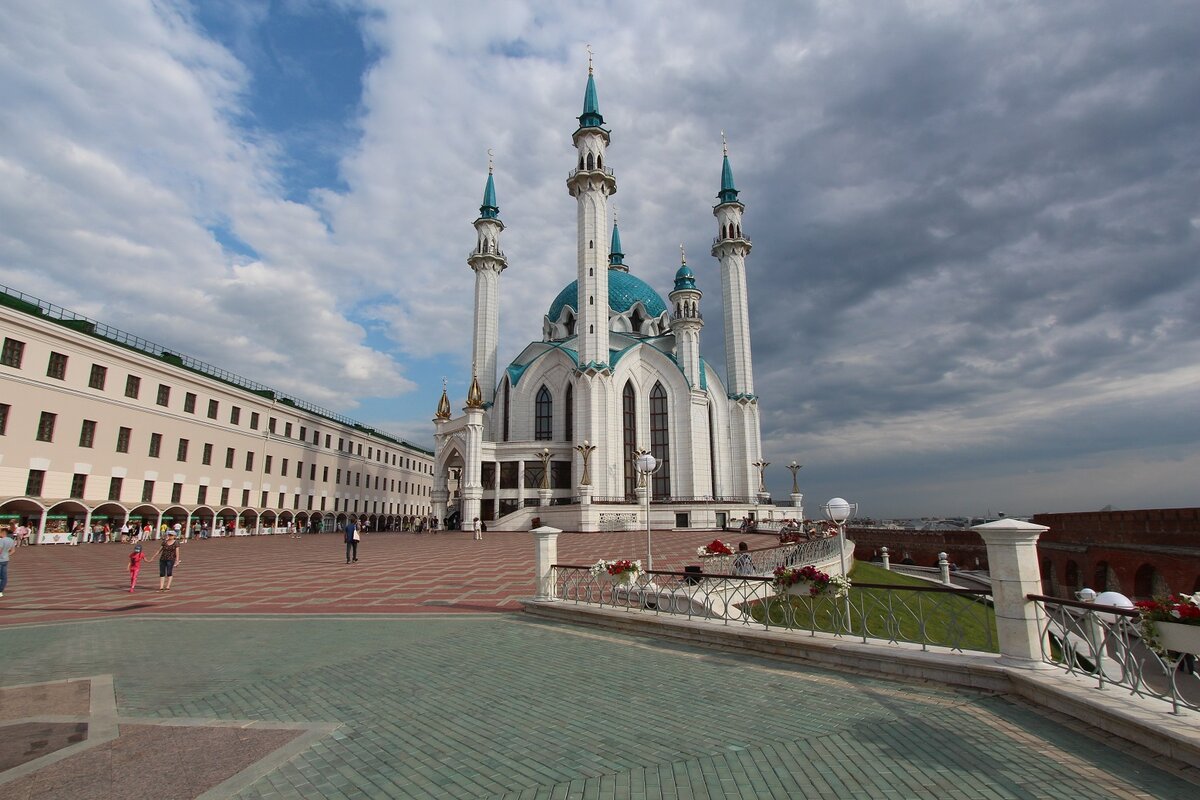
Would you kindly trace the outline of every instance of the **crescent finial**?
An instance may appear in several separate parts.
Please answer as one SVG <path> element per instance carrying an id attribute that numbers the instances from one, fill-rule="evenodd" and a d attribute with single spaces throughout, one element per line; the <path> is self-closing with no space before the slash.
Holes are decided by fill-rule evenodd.
<path id="1" fill-rule="evenodd" d="M 494 153 L 492 148 L 488 148 L 487 152 L 489 161 L 488 169 L 490 175 L 493 171 L 493 159 Z"/>
<path id="2" fill-rule="evenodd" d="M 591 48 L 590 44 L 586 44 L 585 48 L 588 54 L 588 61 L 589 63 L 588 70 L 590 76 L 593 72 L 593 65 L 592 60 L 593 52 Z"/>
<path id="3" fill-rule="evenodd" d="M 721 131 L 721 135 L 723 148 L 723 155 L 728 156 L 728 150 L 726 136 L 724 131 Z"/>

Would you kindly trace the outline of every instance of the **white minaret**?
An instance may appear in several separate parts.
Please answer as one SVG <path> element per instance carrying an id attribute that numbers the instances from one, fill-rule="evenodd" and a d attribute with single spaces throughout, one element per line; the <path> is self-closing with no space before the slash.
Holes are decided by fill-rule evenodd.
<path id="1" fill-rule="evenodd" d="M 577 199 L 578 256 L 577 261 L 577 348 L 581 368 L 607 366 L 609 357 L 608 296 L 607 198 L 616 192 L 616 182 L 611 169 L 605 167 L 606 151 L 611 135 L 603 127 L 603 118 L 599 112 L 595 85 L 589 55 L 589 72 L 585 94 L 583 114 L 579 117 L 579 127 L 572 136 L 577 150 L 577 166 L 570 174 L 567 183 L 570 194 Z"/>
<path id="2" fill-rule="evenodd" d="M 472 362 L 482 390 L 482 402 L 487 406 L 493 402 L 497 379 L 498 319 L 499 309 L 498 286 L 500 273 L 507 267 L 506 259 L 499 245 L 499 236 L 505 225 L 499 220 L 490 149 L 488 175 L 479 217 L 473 222 L 478 236 L 475 248 L 466 261 L 476 274 L 475 287 L 474 332 Z"/>
<path id="3" fill-rule="evenodd" d="M 700 386 L 700 333 L 703 326 L 703 321 L 700 311 L 700 300 L 703 294 L 696 286 L 692 270 L 687 266 L 685 254 L 681 243 L 681 266 L 675 275 L 674 288 L 669 295 L 672 307 L 670 325 L 676 341 L 676 357 L 691 387 L 698 390 Z"/>
<path id="4" fill-rule="evenodd" d="M 743 235 L 741 226 L 744 207 L 738 200 L 728 156 L 728 147 L 724 145 L 721 187 L 713 212 L 718 221 L 718 235 L 711 252 L 720 262 L 724 311 L 727 392 L 731 401 L 731 417 L 730 421 L 732 486 L 719 486 L 717 493 L 748 497 L 756 495 L 759 486 L 757 469 L 751 465 L 761 459 L 761 432 L 757 398 L 754 388 L 745 269 L 745 258 L 751 249 L 751 242 Z"/>
<path id="5" fill-rule="evenodd" d="M 700 334 L 704 323 L 700 310 L 701 290 L 696 286 L 693 272 L 687 265 L 684 250 L 681 243 L 681 265 L 675 276 L 674 287 L 669 296 L 671 304 L 671 329 L 675 338 L 676 358 L 684 373 L 690 388 L 687 419 L 676 429 L 687 434 L 684 439 L 691 446 L 680 452 L 672 466 L 672 476 L 683 494 L 698 497 L 714 495 L 711 463 L 709 425 L 709 398 L 702 386 L 700 351 Z"/>

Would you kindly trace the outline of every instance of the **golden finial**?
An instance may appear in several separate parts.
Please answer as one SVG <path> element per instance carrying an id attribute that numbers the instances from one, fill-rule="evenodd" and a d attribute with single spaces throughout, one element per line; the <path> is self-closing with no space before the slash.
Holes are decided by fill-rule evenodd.
<path id="1" fill-rule="evenodd" d="M 589 75 L 593 74 L 592 51 L 590 44 L 586 44 L 585 47 L 587 51 L 588 55 L 588 63 L 589 61 L 588 71 Z"/>
<path id="2" fill-rule="evenodd" d="M 488 166 L 488 170 L 489 174 L 493 174 L 493 158 L 494 154 L 492 148 L 488 148 L 487 152 L 489 161 Z"/>
<path id="3" fill-rule="evenodd" d="M 467 407 L 473 409 L 482 408 L 484 404 L 481 389 L 476 376 L 473 375 L 472 381 L 467 396 Z"/>
<path id="4" fill-rule="evenodd" d="M 726 156 L 728 155 L 728 150 L 726 136 L 724 132 L 725 131 L 721 131 L 721 135 L 723 147 L 723 155 Z"/>
<path id="5" fill-rule="evenodd" d="M 445 378 L 442 379 L 443 387 L 442 394 L 438 404 L 435 419 L 440 420 L 447 420 L 451 418 L 451 411 L 447 391 L 447 383 Z"/>

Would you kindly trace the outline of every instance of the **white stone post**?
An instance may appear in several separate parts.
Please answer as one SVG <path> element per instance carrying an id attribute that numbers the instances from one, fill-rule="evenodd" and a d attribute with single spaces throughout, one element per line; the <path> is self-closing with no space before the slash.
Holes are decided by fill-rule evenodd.
<path id="1" fill-rule="evenodd" d="M 794 492 L 790 494 L 792 505 L 796 510 L 796 518 L 798 522 L 803 522 L 804 518 L 803 502 L 803 493 Z"/>
<path id="2" fill-rule="evenodd" d="M 940 578 L 942 583 L 947 586 L 951 585 L 950 581 L 948 556 L 946 552 L 940 552 L 938 555 L 938 564 L 940 572 Z"/>
<path id="3" fill-rule="evenodd" d="M 1002 664 L 1025 669 L 1052 668 L 1042 660 L 1041 634 L 1034 602 L 1026 599 L 1028 594 L 1041 594 L 1039 563 L 1036 547 L 1037 540 L 1048 527 L 1018 520 L 1008 518 L 972 527 L 983 538 L 987 549 Z"/>
<path id="4" fill-rule="evenodd" d="M 882 560 L 882 565 L 884 569 L 890 571 L 890 554 L 888 549 L 885 545 L 880 551 Z"/>
<path id="5" fill-rule="evenodd" d="M 557 560 L 557 538 L 562 530 L 547 526 L 543 526 L 530 531 L 535 540 L 535 576 L 537 589 L 535 599 L 539 602 L 552 602 L 556 600 L 555 593 L 555 581 L 553 566 Z"/>
<path id="6" fill-rule="evenodd" d="M 539 507 L 544 507 L 549 506 L 551 503 L 553 493 L 553 489 L 545 488 L 538 488 Z"/>

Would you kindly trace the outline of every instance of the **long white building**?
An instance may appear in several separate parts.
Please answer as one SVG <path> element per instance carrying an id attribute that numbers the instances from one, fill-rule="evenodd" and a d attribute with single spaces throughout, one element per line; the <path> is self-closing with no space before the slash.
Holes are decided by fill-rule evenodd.
<path id="1" fill-rule="evenodd" d="M 723 158 L 712 255 L 718 261 L 724 314 L 726 376 L 722 379 L 701 356 L 702 289 L 684 258 L 666 300 L 632 272 L 622 249 L 618 227 L 607 211 L 618 182 L 606 151 L 611 138 L 599 109 L 595 81 L 589 68 L 582 113 L 572 137 L 577 153 L 566 183 L 577 204 L 577 262 L 573 279 L 555 298 L 542 320 L 543 339 L 529 344 L 502 370 L 497 363 L 499 309 L 502 275 L 509 265 L 499 241 L 504 228 L 490 169 L 469 264 L 476 277 L 472 384 L 462 414 L 456 417 L 444 392 L 435 420 L 435 514 L 459 518 L 464 528 L 477 516 L 496 529 L 523 529 L 536 514 L 543 522 L 577 530 L 629 527 L 637 513 L 641 479 L 635 467 L 640 452 L 650 452 L 657 463 L 649 488 L 660 524 L 676 527 L 709 527 L 743 514 L 762 513 L 769 502 L 761 488 L 762 453 L 758 401 L 754 386 L 745 263 L 752 246 L 742 229 L 744 205 L 739 201 L 726 148 Z"/>
<path id="2" fill-rule="evenodd" d="M 352 516 L 376 530 L 401 528 L 432 512 L 433 453 L 336 414 L 6 288 L 0 289 L 0 525 L 26 521 L 42 543 L 63 542 L 75 523 L 146 524 L 220 525 L 247 532 L 270 530 L 292 523 L 305 530 L 334 530 Z"/>

